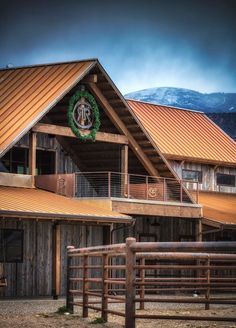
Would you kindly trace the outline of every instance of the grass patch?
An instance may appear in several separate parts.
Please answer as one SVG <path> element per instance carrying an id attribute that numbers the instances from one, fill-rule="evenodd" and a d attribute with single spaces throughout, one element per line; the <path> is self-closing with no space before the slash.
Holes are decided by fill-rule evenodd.
<path id="1" fill-rule="evenodd" d="M 68 313 L 72 314 L 72 311 L 67 308 L 66 306 L 61 306 L 63 307 L 59 307 L 56 312 L 57 314 L 61 314 L 62 315 L 66 313 Z"/>
<path id="2" fill-rule="evenodd" d="M 96 318 L 92 321 L 91 320 L 90 324 L 102 324 L 107 322 L 102 318 L 98 317 Z"/>

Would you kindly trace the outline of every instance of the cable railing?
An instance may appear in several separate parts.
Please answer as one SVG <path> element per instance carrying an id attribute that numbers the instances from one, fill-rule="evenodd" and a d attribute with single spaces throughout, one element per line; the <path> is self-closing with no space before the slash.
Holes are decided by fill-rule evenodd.
<path id="1" fill-rule="evenodd" d="M 134 199 L 152 201 L 174 202 L 191 203 L 190 198 L 185 189 L 186 180 L 179 180 L 168 178 L 130 174 L 126 174 L 114 172 L 79 172 L 75 174 L 75 197 L 82 198 L 119 198 Z M 198 182 L 190 182 L 195 185 L 194 192 L 192 192 L 192 196 L 195 202 L 198 203 Z"/>

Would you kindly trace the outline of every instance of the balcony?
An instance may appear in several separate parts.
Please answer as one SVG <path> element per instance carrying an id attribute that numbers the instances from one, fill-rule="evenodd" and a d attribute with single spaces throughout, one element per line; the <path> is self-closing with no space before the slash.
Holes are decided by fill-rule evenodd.
<path id="1" fill-rule="evenodd" d="M 198 203 L 198 184 L 195 183 L 194 191 L 191 191 L 191 197 L 188 193 L 185 186 L 189 181 L 178 180 L 167 178 L 112 172 L 77 172 L 72 174 L 43 175 L 35 177 L 35 182 L 37 187 L 44 189 L 69 197 L 74 197 L 88 205 L 91 204 L 98 206 L 107 206 L 112 209 L 122 213 L 141 215 L 155 215 L 199 218 L 201 215 L 201 207 Z"/>

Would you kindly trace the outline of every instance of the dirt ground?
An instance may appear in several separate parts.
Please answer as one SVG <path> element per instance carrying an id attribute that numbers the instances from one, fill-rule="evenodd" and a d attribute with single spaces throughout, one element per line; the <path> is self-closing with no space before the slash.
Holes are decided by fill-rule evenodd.
<path id="1" fill-rule="evenodd" d="M 65 300 L 51 301 L 53 300 L 18 300 L 16 301 L 0 301 L 0 328 L 64 328 L 68 327 L 73 328 L 89 328 L 96 327 L 119 328 L 124 327 L 124 318 L 112 315 L 109 315 L 108 323 L 101 324 L 93 322 L 97 320 L 96 319 L 100 317 L 100 313 L 91 310 L 88 319 L 82 319 L 80 310 L 77 306 L 76 309 L 75 314 L 71 315 L 60 314 L 56 314 L 57 309 L 65 304 Z M 178 304 L 147 304 L 147 310 L 143 311 L 137 310 L 138 314 L 148 313 L 151 314 L 158 314 L 179 315 L 183 314 L 192 315 L 200 315 L 228 317 L 236 317 L 236 306 L 214 306 L 209 310 L 205 311 L 203 305 L 184 305 L 182 306 Z M 236 328 L 236 322 L 216 322 L 167 320 L 148 320 L 145 319 L 136 321 L 136 327 L 141 328 L 146 327 L 151 328 L 155 328 L 159 327 L 164 328 L 208 328 L 212 327 L 219 328 Z M 120 306 L 116 305 L 116 309 Z"/>

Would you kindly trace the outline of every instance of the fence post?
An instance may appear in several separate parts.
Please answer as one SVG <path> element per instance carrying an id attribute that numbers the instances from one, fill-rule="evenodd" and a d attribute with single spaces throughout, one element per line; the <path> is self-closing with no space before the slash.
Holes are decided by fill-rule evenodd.
<path id="1" fill-rule="evenodd" d="M 75 249 L 74 248 L 74 246 L 67 246 L 67 284 L 66 301 L 66 307 L 69 311 L 73 313 L 74 309 L 74 307 L 73 303 L 74 299 L 73 295 L 70 291 L 70 271 L 71 271 L 70 267 L 72 263 L 72 259 L 74 259 L 70 256 L 69 255 L 69 250 Z"/>
<path id="2" fill-rule="evenodd" d="M 140 280 L 142 284 L 145 282 L 145 268 L 141 268 L 140 271 L 140 278 L 141 278 Z M 140 298 L 144 298 L 145 296 L 145 287 L 144 285 L 140 285 Z M 141 266 L 145 266 L 145 258 L 143 258 L 145 257 L 141 258 L 140 263 Z M 144 310 L 144 306 L 145 302 L 141 301 L 140 304 L 140 310 Z"/>
<path id="3" fill-rule="evenodd" d="M 104 321 L 107 322 L 108 318 L 108 312 L 107 314 L 108 304 L 108 297 L 107 299 L 108 291 L 108 283 L 105 281 L 108 280 L 108 267 L 107 269 L 108 263 L 108 254 L 103 254 L 102 261 L 102 314 L 101 316 Z"/>
<path id="4" fill-rule="evenodd" d="M 206 266 L 208 267 L 206 270 L 206 280 L 208 285 L 207 286 L 205 297 L 208 302 L 210 299 L 210 260 L 209 256 L 206 262 Z M 210 308 L 210 303 L 205 303 L 205 310 L 209 310 Z"/>
<path id="5" fill-rule="evenodd" d="M 135 270 L 134 266 L 136 262 L 136 254 L 132 250 L 130 247 L 132 244 L 136 242 L 136 238 L 127 238 L 126 241 L 126 295 L 125 316 L 125 328 L 135 328 L 135 300 L 134 300 L 136 295 L 135 288 Z"/>
<path id="6" fill-rule="evenodd" d="M 88 293 L 87 295 L 88 289 L 88 285 L 89 283 L 87 279 L 88 279 L 88 267 L 87 269 L 88 263 L 88 257 L 89 256 L 85 255 L 83 257 L 83 312 L 83 318 L 88 317 Z"/>

